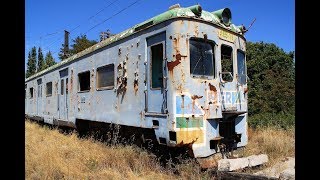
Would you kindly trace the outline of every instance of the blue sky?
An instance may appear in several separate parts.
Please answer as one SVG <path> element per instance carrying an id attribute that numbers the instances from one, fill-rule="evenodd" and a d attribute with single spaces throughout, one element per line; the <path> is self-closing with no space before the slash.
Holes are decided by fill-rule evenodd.
<path id="1" fill-rule="evenodd" d="M 99 41 L 99 33 L 108 29 L 113 33 L 118 33 L 159 14 L 167 10 L 171 5 L 179 3 L 182 7 L 186 7 L 197 4 L 201 5 L 202 9 L 210 12 L 227 7 L 231 9 L 232 15 L 232 22 L 237 25 L 244 24 L 247 28 L 256 17 L 255 23 L 245 35 L 246 39 L 253 42 L 262 41 L 275 44 L 287 52 L 295 50 L 295 2 L 292 0 L 269 0 L 265 1 L 249 0 L 157 0 L 94 0 L 90 1 L 84 0 L 53 0 L 49 1 L 37 0 L 26 0 L 25 5 L 25 64 L 27 60 L 27 55 L 33 46 L 41 47 L 44 53 L 51 51 L 56 61 L 59 62 L 58 55 L 59 50 L 64 40 L 64 29 L 70 32 L 69 43 L 73 39 L 81 34 L 86 34 L 88 39 Z M 89 31 L 87 31 L 95 25 L 96 27 Z M 96 25 L 105 21 L 105 22 L 97 26 Z"/>

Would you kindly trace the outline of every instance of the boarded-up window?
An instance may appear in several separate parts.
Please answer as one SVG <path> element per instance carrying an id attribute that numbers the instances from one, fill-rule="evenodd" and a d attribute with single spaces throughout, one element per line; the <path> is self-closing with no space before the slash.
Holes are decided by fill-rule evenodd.
<path id="1" fill-rule="evenodd" d="M 112 89 L 114 86 L 114 64 L 110 64 L 105 66 L 97 68 L 97 88 L 100 89 Z"/>
<path id="2" fill-rule="evenodd" d="M 90 71 L 86 71 L 86 72 L 79 73 L 78 76 L 79 82 L 78 80 L 79 84 L 79 89 L 80 93 L 82 91 L 89 91 L 90 89 Z"/>
<path id="3" fill-rule="evenodd" d="M 46 82 L 46 96 L 52 96 L 52 82 L 48 82 L 47 84 Z"/>
<path id="4" fill-rule="evenodd" d="M 29 90 L 30 94 L 30 98 L 33 98 L 33 91 L 34 91 L 32 86 Z"/>
<path id="5" fill-rule="evenodd" d="M 152 80 L 151 87 L 154 88 L 162 88 L 163 86 L 163 63 L 163 45 L 161 44 L 157 44 L 159 45 L 152 46 L 151 49 L 151 56 L 152 60 L 151 64 L 152 68 L 151 73 L 152 71 L 151 77 L 152 75 Z"/>

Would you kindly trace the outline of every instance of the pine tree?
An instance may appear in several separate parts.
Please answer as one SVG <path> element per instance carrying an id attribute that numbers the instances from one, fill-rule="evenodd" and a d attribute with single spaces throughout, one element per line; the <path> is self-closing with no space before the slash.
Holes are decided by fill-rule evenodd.
<path id="1" fill-rule="evenodd" d="M 65 55 L 64 52 L 64 44 L 62 44 L 62 46 L 58 55 L 59 55 L 59 59 L 63 60 L 70 56 L 71 56 L 82 51 L 87 48 L 92 46 L 93 45 L 97 43 L 97 41 L 93 40 L 91 40 L 87 39 L 86 35 L 81 35 L 72 40 L 73 44 L 71 45 L 71 49 L 69 50 L 68 55 Z"/>
<path id="2" fill-rule="evenodd" d="M 55 64 L 56 64 L 56 63 L 50 51 L 47 53 L 46 52 L 45 61 L 45 68 L 47 68 Z"/>
<path id="3" fill-rule="evenodd" d="M 36 56 L 37 57 L 36 47 L 33 47 L 31 51 L 31 52 L 28 53 L 28 57 L 27 68 L 26 76 L 27 78 L 31 76 L 36 73 L 36 68 L 37 60 Z"/>
<path id="4" fill-rule="evenodd" d="M 39 46 L 38 51 L 38 59 L 37 68 L 37 72 L 39 72 L 45 69 L 45 64 L 43 54 L 41 49 Z"/>

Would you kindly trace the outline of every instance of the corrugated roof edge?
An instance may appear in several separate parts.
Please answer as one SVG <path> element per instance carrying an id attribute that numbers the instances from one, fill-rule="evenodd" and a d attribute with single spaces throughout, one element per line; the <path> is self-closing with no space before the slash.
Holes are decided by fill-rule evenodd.
<path id="1" fill-rule="evenodd" d="M 174 8 L 145 21 L 134 26 L 113 36 L 90 47 L 54 65 L 35 74 L 25 79 L 25 83 L 33 79 L 50 71 L 79 58 L 106 46 L 117 41 L 129 36 L 141 30 L 171 19 L 179 17 L 197 17 L 189 8 Z M 239 34 L 239 35 L 243 35 L 241 29 L 233 24 L 228 27 L 221 23 L 220 22 L 219 18 L 215 15 L 207 11 L 202 11 L 201 16 L 196 18 L 204 19 L 202 20 L 206 21 L 211 22 L 224 28 Z M 144 27 L 142 26 L 147 24 L 148 25 Z M 138 28 L 142 27 L 144 28 Z"/>

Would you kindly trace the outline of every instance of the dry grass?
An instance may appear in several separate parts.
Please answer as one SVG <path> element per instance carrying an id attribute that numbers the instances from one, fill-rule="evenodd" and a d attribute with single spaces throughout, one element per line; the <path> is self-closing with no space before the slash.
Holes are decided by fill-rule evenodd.
<path id="1" fill-rule="evenodd" d="M 195 163 L 188 163 L 171 168 L 164 169 L 153 155 L 139 148 L 132 146 L 122 146 L 124 145 L 109 146 L 103 143 L 90 138 L 86 139 L 78 138 L 76 133 L 71 133 L 67 135 L 60 133 L 58 129 L 50 129 L 45 126 L 41 126 L 33 122 L 26 121 L 25 125 L 26 137 L 25 145 L 26 153 L 25 162 L 26 160 L 26 179 L 154 179 L 197 179 L 209 177 L 207 173 L 202 173 Z M 173 174 L 173 170 L 181 171 L 180 175 Z"/>
<path id="2" fill-rule="evenodd" d="M 249 128 L 248 134 L 249 136 L 248 145 L 245 147 L 244 154 L 246 156 L 263 153 L 268 155 L 270 161 L 265 166 L 269 167 L 287 157 L 295 157 L 295 134 L 294 129 L 284 130 L 268 127 L 270 128 L 257 129 L 253 129 Z"/>
<path id="3" fill-rule="evenodd" d="M 50 129 L 45 126 L 41 126 L 34 122 L 26 121 L 25 125 L 26 137 L 25 145 L 26 153 L 25 161 L 26 165 L 26 179 L 210 179 L 210 173 L 201 171 L 199 166 L 194 162 L 190 160 L 188 162 L 178 165 L 173 168 L 162 168 L 156 157 L 149 153 L 133 146 L 125 146 L 121 145 L 109 146 L 103 143 L 90 138 L 86 139 L 77 137 L 77 133 L 71 133 L 67 135 L 61 133 L 56 129 Z M 294 157 L 294 130 L 286 131 L 269 128 L 267 129 L 253 130 L 249 128 L 249 143 L 244 152 L 246 156 L 254 154 L 267 153 L 270 159 L 267 166 L 271 166 L 282 158 L 290 156 Z M 180 174 L 174 174 L 173 171 L 178 171 Z"/>

